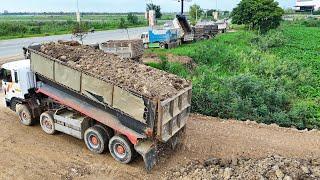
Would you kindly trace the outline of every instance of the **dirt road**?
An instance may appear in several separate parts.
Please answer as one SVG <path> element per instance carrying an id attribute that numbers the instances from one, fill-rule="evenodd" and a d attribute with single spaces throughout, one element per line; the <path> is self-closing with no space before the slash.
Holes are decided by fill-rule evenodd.
<path id="1" fill-rule="evenodd" d="M 4 57 L 0 57 L 0 66 L 1 66 L 5 63 L 13 61 L 20 60 L 24 59 L 23 55 L 18 54 L 16 55 L 8 56 Z"/>
<path id="2" fill-rule="evenodd" d="M 1 92 L 0 123 L 0 179 L 85 179 L 89 178 L 102 179 L 162 179 L 169 170 L 195 159 L 203 160 L 212 157 L 227 159 L 233 157 L 260 158 L 276 154 L 290 158 L 294 157 L 301 158 L 320 157 L 320 131 L 303 132 L 292 129 L 286 129 L 273 126 L 260 125 L 253 123 L 230 121 L 222 121 L 218 119 L 194 115 L 189 120 L 187 131 L 187 140 L 181 150 L 162 157 L 160 161 L 151 174 L 147 174 L 143 168 L 143 163 L 142 159 L 138 159 L 129 165 L 123 165 L 118 163 L 113 160 L 110 154 L 100 155 L 94 155 L 87 150 L 83 142 L 67 135 L 59 134 L 51 136 L 44 133 L 38 125 L 31 127 L 26 127 L 19 124 L 17 116 L 9 110 L 3 107 L 3 96 Z"/>

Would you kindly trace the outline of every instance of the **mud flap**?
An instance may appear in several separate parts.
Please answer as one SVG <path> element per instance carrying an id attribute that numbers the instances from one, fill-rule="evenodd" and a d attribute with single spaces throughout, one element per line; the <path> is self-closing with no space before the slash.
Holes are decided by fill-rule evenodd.
<path id="1" fill-rule="evenodd" d="M 134 147 L 137 152 L 142 156 L 144 161 L 146 170 L 147 170 L 149 173 L 154 166 L 155 166 L 157 159 L 157 154 L 156 147 L 153 142 L 149 141 L 143 141 L 145 142 L 140 142 L 136 145 Z"/>

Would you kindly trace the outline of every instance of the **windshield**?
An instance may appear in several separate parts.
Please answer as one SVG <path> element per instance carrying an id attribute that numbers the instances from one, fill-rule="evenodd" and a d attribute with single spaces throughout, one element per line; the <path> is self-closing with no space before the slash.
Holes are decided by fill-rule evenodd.
<path id="1" fill-rule="evenodd" d="M 1 69 L 0 72 L 0 79 L 1 79 L 5 82 L 12 82 L 12 78 L 11 71 L 6 69 Z"/>

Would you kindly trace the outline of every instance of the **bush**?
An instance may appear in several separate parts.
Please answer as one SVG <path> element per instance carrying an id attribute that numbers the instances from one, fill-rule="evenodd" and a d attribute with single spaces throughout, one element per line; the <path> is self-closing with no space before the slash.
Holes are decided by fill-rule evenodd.
<path id="1" fill-rule="evenodd" d="M 320 27 L 320 20 L 312 19 L 308 20 L 304 20 L 302 23 L 302 25 L 306 26 L 307 27 Z"/>
<path id="2" fill-rule="evenodd" d="M 266 51 L 272 48 L 279 47 L 284 45 L 286 41 L 286 39 L 281 30 L 273 30 L 267 33 L 262 35 L 258 35 L 251 40 L 251 43 L 258 46 L 262 51 Z"/>
<path id="3" fill-rule="evenodd" d="M 121 18 L 119 24 L 119 26 L 117 27 L 122 28 L 126 28 L 127 26 L 126 27 L 126 22 L 124 18 Z"/>
<path id="4" fill-rule="evenodd" d="M 26 26 L 19 23 L 0 23 L 0 27 L 1 31 L 0 32 L 0 36 L 4 36 L 8 34 L 17 35 L 21 35 L 27 32 L 27 30 L 28 30 Z"/>
<path id="5" fill-rule="evenodd" d="M 131 24 L 138 24 L 139 22 L 139 20 L 137 16 L 132 13 L 129 13 L 127 17 L 127 21 Z"/>

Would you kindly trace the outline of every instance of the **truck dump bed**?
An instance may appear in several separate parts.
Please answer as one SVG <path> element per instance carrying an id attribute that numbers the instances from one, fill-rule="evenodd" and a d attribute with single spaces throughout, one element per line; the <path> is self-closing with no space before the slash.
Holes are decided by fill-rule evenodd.
<path id="1" fill-rule="evenodd" d="M 140 134 L 146 132 L 148 128 L 152 130 L 154 137 L 163 142 L 166 142 L 180 130 L 184 127 L 190 111 L 191 101 L 191 83 L 174 75 L 128 60 L 122 60 L 117 56 L 105 53 L 88 46 L 74 45 L 70 45 L 62 43 L 50 43 L 38 47 L 26 49 L 30 52 L 31 65 L 31 69 L 39 76 L 78 94 L 86 99 L 93 101 L 101 105 L 100 108 L 111 113 L 116 117 L 120 123 Z"/>
<path id="2" fill-rule="evenodd" d="M 121 56 L 119 57 L 129 58 L 134 60 L 137 61 L 142 57 L 144 52 L 144 48 L 142 40 L 112 40 L 99 44 L 99 48 L 105 52 L 107 53 L 111 53 Z"/>

